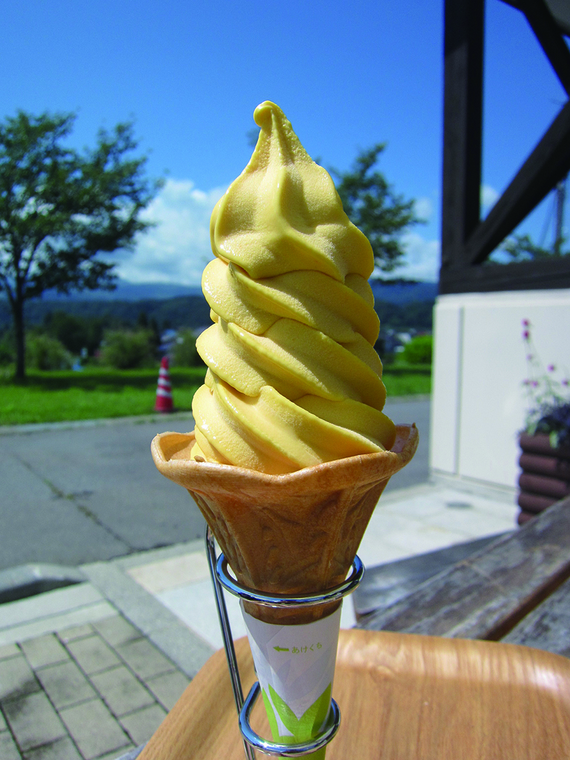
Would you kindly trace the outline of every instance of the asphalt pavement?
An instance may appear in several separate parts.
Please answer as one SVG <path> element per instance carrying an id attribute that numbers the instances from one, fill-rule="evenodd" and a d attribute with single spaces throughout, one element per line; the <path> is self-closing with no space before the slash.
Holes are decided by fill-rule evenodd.
<path id="1" fill-rule="evenodd" d="M 175 545 L 204 537 L 205 524 L 196 506 L 185 490 L 161 476 L 155 468 L 150 453 L 150 442 L 156 433 L 171 430 L 185 432 L 193 428 L 192 417 L 188 413 L 78 424 L 65 424 L 0 428 L 0 570 L 32 563 L 46 563 L 75 567 L 86 563 L 113 559 L 142 551 Z M 386 406 L 386 413 L 397 422 L 415 422 L 420 432 L 420 448 L 411 463 L 388 484 L 387 492 L 422 484 L 429 479 L 429 399 L 391 401 Z"/>

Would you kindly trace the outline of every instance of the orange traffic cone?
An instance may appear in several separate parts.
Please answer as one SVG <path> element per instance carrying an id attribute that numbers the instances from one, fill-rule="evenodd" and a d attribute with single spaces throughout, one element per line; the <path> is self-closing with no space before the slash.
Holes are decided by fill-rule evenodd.
<path id="1" fill-rule="evenodd" d="M 169 372 L 169 362 L 166 356 L 162 358 L 159 374 L 157 391 L 156 396 L 155 411 L 165 413 L 173 412 L 173 402 L 170 379 Z"/>

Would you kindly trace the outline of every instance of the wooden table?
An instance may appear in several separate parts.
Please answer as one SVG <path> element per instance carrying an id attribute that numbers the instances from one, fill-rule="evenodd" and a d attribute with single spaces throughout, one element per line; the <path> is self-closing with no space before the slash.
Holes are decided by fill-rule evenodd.
<path id="1" fill-rule="evenodd" d="M 556 505 L 514 533 L 498 539 L 429 580 L 386 609 L 375 611 L 359 624 L 365 629 L 341 631 L 333 694 L 343 713 L 340 731 L 326 751 L 327 760 L 564 760 L 570 757 L 570 660 L 560 654 L 570 655 L 570 498 Z M 141 754 L 141 760 L 241 760 L 244 756 L 224 653 L 221 649 L 205 664 Z M 235 643 L 244 688 L 247 692 L 255 676 L 246 638 Z M 261 703 L 254 708 L 252 725 L 261 735 L 271 736 Z"/>
<path id="2" fill-rule="evenodd" d="M 494 643 L 351 629 L 341 632 L 333 693 L 342 711 L 341 728 L 327 749 L 326 760 L 532 760 L 566 760 L 570 755 L 570 660 L 535 649 Z M 223 650 L 214 655 L 194 679 L 141 754 L 139 760 L 243 760 L 244 754 Z M 247 690 L 255 678 L 246 638 L 238 639 L 236 647 L 242 679 Z M 260 734 L 271 736 L 261 702 L 254 707 L 252 725 Z"/>

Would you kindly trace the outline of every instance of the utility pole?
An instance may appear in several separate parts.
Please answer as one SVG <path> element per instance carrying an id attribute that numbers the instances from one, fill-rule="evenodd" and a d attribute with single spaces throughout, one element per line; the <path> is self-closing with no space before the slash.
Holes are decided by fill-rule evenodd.
<path id="1" fill-rule="evenodd" d="M 562 245 L 564 241 L 564 207 L 566 196 L 566 177 L 556 185 L 555 194 L 556 199 L 555 204 L 555 224 L 553 248 L 553 254 L 556 256 L 560 256 L 562 252 Z"/>

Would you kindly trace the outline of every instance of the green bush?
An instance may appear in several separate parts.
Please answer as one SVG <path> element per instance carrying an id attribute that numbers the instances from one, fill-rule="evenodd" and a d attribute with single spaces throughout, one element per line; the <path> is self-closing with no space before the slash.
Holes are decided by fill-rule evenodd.
<path id="1" fill-rule="evenodd" d="M 406 344 L 403 351 L 400 355 L 403 360 L 410 364 L 432 364 L 433 339 L 431 335 L 422 335 L 414 338 Z"/>
<path id="2" fill-rule="evenodd" d="M 11 364 L 15 361 L 15 350 L 13 336 L 9 331 L 6 331 L 0 335 L 0 366 L 7 366 Z"/>
<path id="3" fill-rule="evenodd" d="M 156 362 L 153 347 L 153 336 L 151 332 L 146 330 L 131 331 L 113 330 L 105 334 L 101 349 L 100 360 L 102 364 L 119 369 L 135 369 L 154 366 Z"/>
<path id="4" fill-rule="evenodd" d="M 56 370 L 71 369 L 73 362 L 72 357 L 60 341 L 48 335 L 41 333 L 32 333 L 27 337 L 26 344 L 26 364 L 29 369 L 40 370 Z"/>
<path id="5" fill-rule="evenodd" d="M 178 335 L 172 351 L 172 360 L 174 366 L 185 367 L 203 366 L 203 362 L 196 349 L 196 334 L 190 329 L 183 329 L 178 331 Z"/>

